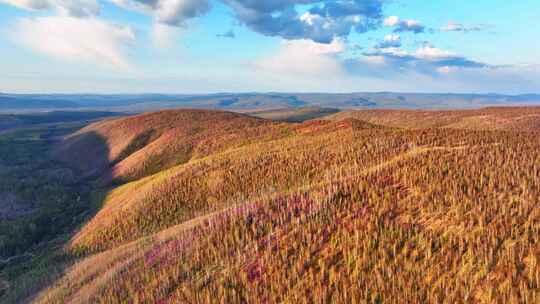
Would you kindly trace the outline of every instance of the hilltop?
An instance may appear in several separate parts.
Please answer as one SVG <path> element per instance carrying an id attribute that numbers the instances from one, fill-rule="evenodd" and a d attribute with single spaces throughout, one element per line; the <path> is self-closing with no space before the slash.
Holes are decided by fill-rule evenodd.
<path id="1" fill-rule="evenodd" d="M 344 111 L 325 118 L 326 119 L 339 121 L 345 118 L 353 118 L 377 124 L 393 127 L 413 129 L 432 128 L 449 128 L 479 130 L 504 130 L 527 131 L 536 131 L 540 130 L 540 107 L 489 107 L 487 108 L 472 110 L 404 110 L 376 110 Z"/>
<path id="2" fill-rule="evenodd" d="M 536 203 L 540 193 L 540 143 L 537 108 L 494 108 L 478 110 L 444 111 L 344 111 L 325 118 L 296 123 L 277 122 L 236 113 L 201 110 L 173 110 L 105 120 L 90 125 L 70 135 L 55 148 L 54 155 L 98 183 L 99 211 L 76 229 L 59 251 L 71 260 L 48 287 L 33 295 L 35 303 L 156 302 L 210 303 L 303 302 L 312 297 L 327 302 L 538 302 L 540 281 L 540 213 Z M 478 124 L 478 117 L 485 117 L 489 123 Z"/>
<path id="3" fill-rule="evenodd" d="M 112 120 L 106 120 L 86 127 L 68 137 L 56 151 L 57 157 L 78 169 L 86 176 L 98 177 L 104 182 L 133 180 L 199 158 L 221 151 L 244 145 L 256 140 L 267 140 L 280 135 L 280 130 L 288 127 L 270 121 L 230 112 L 199 110 L 170 110 L 161 112 L 149 113 Z"/>
<path id="4" fill-rule="evenodd" d="M 276 121 L 293 122 L 303 122 L 307 120 L 311 120 L 321 118 L 333 114 L 338 113 L 340 110 L 332 108 L 308 107 L 301 108 L 283 108 L 267 110 L 257 111 L 251 111 L 245 112 L 252 116 L 268 119 Z"/>

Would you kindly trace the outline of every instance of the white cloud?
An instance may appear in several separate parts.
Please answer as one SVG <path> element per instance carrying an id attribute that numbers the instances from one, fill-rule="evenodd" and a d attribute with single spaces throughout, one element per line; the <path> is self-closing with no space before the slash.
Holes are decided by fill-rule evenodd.
<path id="1" fill-rule="evenodd" d="M 490 26 L 483 24 L 472 26 L 466 26 L 460 23 L 457 23 L 452 21 L 447 23 L 448 24 L 440 28 L 440 31 L 447 32 L 461 32 L 465 33 L 482 31 L 488 29 Z"/>
<path id="2" fill-rule="evenodd" d="M 198 17 L 204 14 L 208 11 L 210 7 L 208 2 L 204 0 L 161 0 L 157 2 L 156 8 L 156 16 L 158 21 L 165 24 L 172 25 L 183 25 L 186 20 L 193 18 Z"/>
<path id="3" fill-rule="evenodd" d="M 178 36 L 181 31 L 174 28 L 185 27 L 190 19 L 202 16 L 210 10 L 210 4 L 208 0 L 108 0 L 119 6 L 153 16 L 155 21 L 151 32 L 154 45 L 162 49 L 170 47 Z"/>
<path id="4" fill-rule="evenodd" d="M 384 40 L 385 41 L 390 42 L 394 42 L 402 40 L 400 39 L 402 38 L 398 35 L 394 34 L 388 34 L 390 35 L 385 35 Z"/>
<path id="5" fill-rule="evenodd" d="M 405 75 L 420 74 L 430 77 L 435 78 L 441 75 L 455 74 L 464 70 L 493 70 L 493 66 L 462 56 L 450 51 L 437 48 L 430 45 L 424 45 L 411 52 L 402 49 L 398 47 L 376 48 L 369 52 L 363 53 L 363 56 L 355 60 L 345 60 L 346 69 L 353 74 L 368 75 L 375 77 L 399 78 Z"/>
<path id="6" fill-rule="evenodd" d="M 424 46 L 417 49 L 414 54 L 416 58 L 420 59 L 431 60 L 439 60 L 443 59 L 452 58 L 456 56 L 456 54 L 450 51 L 440 49 L 430 46 Z"/>
<path id="7" fill-rule="evenodd" d="M 331 75 L 341 73 L 341 63 L 337 56 L 345 51 L 345 44 L 340 40 L 335 40 L 329 44 L 317 43 L 310 40 L 293 40 L 287 41 L 283 41 L 277 54 L 261 59 L 254 65 L 260 69 L 272 72 L 283 73 L 288 75 L 293 74 L 301 74 L 307 77 L 319 77 L 322 75 Z"/>
<path id="8" fill-rule="evenodd" d="M 407 20 L 403 20 L 396 16 L 388 16 L 383 22 L 384 26 L 389 27 L 395 27 L 394 32 L 413 32 L 417 34 L 420 33 L 424 33 L 425 27 L 420 21 L 411 19 Z"/>
<path id="9" fill-rule="evenodd" d="M 300 16 L 300 20 L 309 25 L 312 26 L 317 22 L 323 19 L 320 15 L 312 14 L 310 12 L 306 12 Z"/>
<path id="10" fill-rule="evenodd" d="M 380 50 L 378 53 L 382 55 L 389 55 L 397 57 L 406 57 L 410 55 L 407 51 L 400 48 L 395 47 L 391 47 L 389 48 L 385 48 Z"/>
<path id="11" fill-rule="evenodd" d="M 1 0 L 1 2 L 9 4 L 23 9 L 35 11 L 34 10 L 50 9 L 50 1 L 48 0 Z"/>
<path id="12" fill-rule="evenodd" d="M 444 66 L 442 67 L 437 68 L 437 72 L 438 72 L 442 74 L 448 74 L 450 73 L 459 70 L 456 67 Z"/>
<path id="13" fill-rule="evenodd" d="M 109 0 L 117 5 L 130 9 L 134 9 L 140 11 L 153 15 L 157 22 L 169 25 L 170 26 L 184 26 L 187 20 L 201 16 L 208 12 L 210 8 L 210 4 L 208 0 Z"/>
<path id="14" fill-rule="evenodd" d="M 124 45 L 135 41 L 135 34 L 130 27 L 117 25 L 94 18 L 77 18 L 61 16 L 29 18 L 20 19 L 15 25 L 11 35 L 14 40 L 30 49 L 43 54 L 65 60 L 78 61 L 106 66 L 112 66 L 123 69 L 129 69 L 130 65 L 123 54 Z"/>
<path id="15" fill-rule="evenodd" d="M 154 45 L 159 48 L 164 49 L 170 48 L 173 44 L 176 38 L 180 36 L 181 32 L 179 28 L 160 23 L 155 23 L 152 28 L 152 37 Z"/>
<path id="16" fill-rule="evenodd" d="M 384 25 L 390 27 L 398 25 L 400 21 L 400 18 L 397 16 L 388 16 L 384 21 Z"/>
<path id="17" fill-rule="evenodd" d="M 408 27 L 412 27 L 421 26 L 421 22 L 417 20 L 406 20 L 404 21 L 407 26 Z"/>
<path id="18" fill-rule="evenodd" d="M 375 46 L 376 49 L 395 48 L 399 48 L 402 45 L 400 36 L 395 34 L 390 34 L 385 36 L 383 40 L 378 42 Z"/>
<path id="19" fill-rule="evenodd" d="M 58 13 L 64 16 L 82 17 L 86 17 L 99 15 L 100 11 L 100 4 L 95 0 L 0 0 L 2 2 L 24 9 L 34 11 L 52 9 L 56 9 Z"/>

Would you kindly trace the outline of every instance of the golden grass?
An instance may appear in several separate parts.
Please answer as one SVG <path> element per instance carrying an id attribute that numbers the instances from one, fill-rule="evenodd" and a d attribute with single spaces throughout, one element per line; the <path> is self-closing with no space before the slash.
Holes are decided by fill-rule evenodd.
<path id="1" fill-rule="evenodd" d="M 37 302 L 54 303 L 360 303 L 368 302 L 411 303 L 540 303 L 540 208 L 540 140 L 538 133 L 439 129 L 404 130 L 383 128 L 350 119 L 336 122 L 310 122 L 290 127 L 291 133 L 212 153 L 120 187 L 110 193 L 102 210 L 72 241 L 68 250 L 91 254 L 69 269 L 64 277 L 38 297 Z"/>

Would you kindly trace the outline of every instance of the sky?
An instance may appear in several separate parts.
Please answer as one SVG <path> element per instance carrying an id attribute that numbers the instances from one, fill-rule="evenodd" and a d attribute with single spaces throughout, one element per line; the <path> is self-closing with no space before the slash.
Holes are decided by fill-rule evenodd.
<path id="1" fill-rule="evenodd" d="M 200 93 L 233 92 L 363 92 L 385 91 L 416 92 L 490 93 L 520 94 L 540 92 L 540 48 L 538 25 L 540 18 L 540 2 L 535 0 L 278 0 L 0 0 L 0 92 L 19 93 Z"/>

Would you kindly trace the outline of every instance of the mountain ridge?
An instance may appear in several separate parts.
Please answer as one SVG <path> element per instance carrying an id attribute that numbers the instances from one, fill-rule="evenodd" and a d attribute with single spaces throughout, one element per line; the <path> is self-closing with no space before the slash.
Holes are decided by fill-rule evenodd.
<path id="1" fill-rule="evenodd" d="M 230 110 L 249 110 L 276 108 L 292 108 L 313 106 L 345 109 L 354 108 L 459 108 L 475 108 L 500 105 L 519 106 L 540 104 L 540 94 L 521 94 L 517 95 L 489 94 L 428 93 L 407 93 L 383 92 L 363 93 L 227 93 L 205 94 L 59 94 L 0 94 L 0 111 L 4 112 L 15 111 L 45 111 L 67 109 L 94 109 L 138 112 L 172 108 L 200 108 Z"/>

